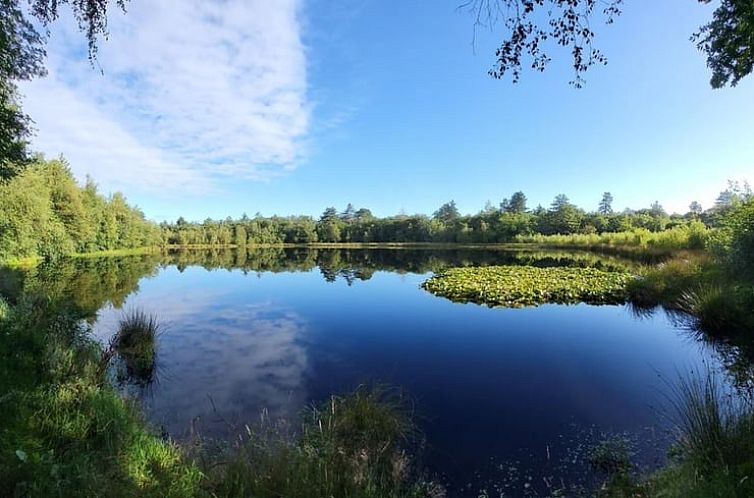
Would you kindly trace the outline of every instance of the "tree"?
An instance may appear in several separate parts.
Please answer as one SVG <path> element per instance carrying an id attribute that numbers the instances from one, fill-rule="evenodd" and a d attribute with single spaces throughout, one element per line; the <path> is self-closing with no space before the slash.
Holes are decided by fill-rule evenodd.
<path id="1" fill-rule="evenodd" d="M 360 209 L 356 211 L 355 216 L 356 220 L 360 222 L 368 221 L 373 219 L 374 217 L 372 213 L 369 209 L 365 208 L 360 208 Z"/>
<path id="2" fill-rule="evenodd" d="M 455 201 L 452 200 L 442 205 L 433 215 L 433 218 L 441 221 L 446 224 L 450 223 L 459 218 L 460 214 L 457 208 Z"/>
<path id="3" fill-rule="evenodd" d="M 21 111 L 19 97 L 15 81 L 26 80 L 45 74 L 43 60 L 45 55 L 42 38 L 25 16 L 15 0 L 0 0 L 0 180 L 10 178 L 18 172 L 19 165 L 27 161 L 27 151 L 28 139 L 31 134 L 31 119 Z"/>
<path id="4" fill-rule="evenodd" d="M 87 40 L 90 60 L 96 58 L 98 46 L 98 40 L 100 36 L 107 36 L 108 32 L 107 27 L 108 9 L 112 2 L 102 0 L 29 0 L 32 13 L 46 28 L 59 17 L 59 7 L 65 4 L 69 6 L 78 23 L 79 29 L 84 33 Z M 129 0 L 115 0 L 115 4 L 122 12 L 126 12 L 126 4 Z M 17 0 L 0 0 L 10 3 L 17 3 Z"/>
<path id="5" fill-rule="evenodd" d="M 650 214 L 655 217 L 667 216 L 666 215 L 666 213 L 659 201 L 655 201 L 650 207 Z"/>
<path id="6" fill-rule="evenodd" d="M 31 20 L 26 16 L 19 0 L 0 0 L 0 180 L 7 179 L 17 174 L 22 166 L 29 162 L 27 151 L 28 140 L 32 133 L 31 119 L 22 111 L 16 83 L 45 75 L 44 63 L 46 38 L 38 32 Z M 110 3 L 102 0 L 28 0 L 31 16 L 45 28 L 58 18 L 60 7 L 65 4 L 69 6 L 88 42 L 89 57 L 92 62 L 96 57 L 98 38 L 107 34 L 107 10 Z M 124 11 L 126 0 L 117 0 L 116 4 Z"/>
<path id="7" fill-rule="evenodd" d="M 246 230 L 243 224 L 236 224 L 234 227 L 234 243 L 238 246 L 245 246 L 247 243 L 247 235 Z"/>
<path id="8" fill-rule="evenodd" d="M 345 210 L 341 213 L 340 218 L 341 219 L 346 222 L 350 222 L 354 220 L 355 218 L 355 211 L 356 213 L 354 206 L 350 203 L 349 202 Z"/>
<path id="9" fill-rule="evenodd" d="M 752 191 L 748 183 L 744 180 L 743 184 L 737 181 L 728 180 L 726 189 L 719 194 L 715 202 L 715 209 L 722 210 L 733 207 L 752 198 Z"/>
<path id="10" fill-rule="evenodd" d="M 571 49 L 574 74 L 573 85 L 580 87 L 583 83 L 582 74 L 595 64 L 607 64 L 607 59 L 593 44 L 595 33 L 590 27 L 594 15 L 601 15 L 609 25 L 620 12 L 621 0 L 607 0 L 603 3 L 591 0 L 468 0 L 465 4 L 476 16 L 475 26 L 499 24 L 506 28 L 503 41 L 495 53 L 496 60 L 489 73 L 492 77 L 499 79 L 510 73 L 514 82 L 519 81 L 523 65 L 527 65 L 537 71 L 543 71 L 551 60 L 545 49 L 546 41 Z"/>
<path id="11" fill-rule="evenodd" d="M 551 211 L 557 211 L 571 205 L 568 197 L 564 194 L 558 194 L 554 199 L 551 205 Z"/>
<path id="12" fill-rule="evenodd" d="M 751 73 L 754 66 L 754 3 L 750 0 L 722 0 L 719 7 L 714 11 L 712 21 L 702 27 L 692 38 L 697 43 L 697 47 L 707 55 L 707 65 L 712 71 L 710 85 L 714 88 L 720 88 L 727 85 L 736 86 L 740 80 Z M 699 0 L 703 3 L 710 3 L 711 0 Z"/>
<path id="13" fill-rule="evenodd" d="M 491 215 L 497 213 L 498 210 L 497 210 L 490 200 L 487 200 L 484 206 L 480 212 L 481 215 Z"/>
<path id="14" fill-rule="evenodd" d="M 317 233 L 319 241 L 324 242 L 340 242 L 341 224 L 336 209 L 333 207 L 328 207 L 323 213 L 317 225 Z"/>
<path id="15" fill-rule="evenodd" d="M 540 217 L 541 231 L 546 234 L 567 234 L 574 233 L 579 229 L 583 216 L 583 212 L 571 203 L 566 195 L 560 194 L 554 198 L 549 211 L 545 215 Z"/>
<path id="16" fill-rule="evenodd" d="M 694 201 L 690 203 L 689 208 L 689 212 L 693 217 L 697 217 L 701 215 L 703 211 L 703 209 L 700 203 L 696 201 Z"/>
<path id="17" fill-rule="evenodd" d="M 527 199 L 524 193 L 520 191 L 516 191 L 511 197 L 505 212 L 514 213 L 522 213 L 526 211 L 527 207 Z"/>
<path id="18" fill-rule="evenodd" d="M 612 207 L 613 197 L 610 192 L 604 192 L 601 200 L 599 204 L 598 211 L 600 214 L 607 215 L 614 213 Z"/>
<path id="19" fill-rule="evenodd" d="M 727 215 L 725 221 L 725 228 L 729 235 L 730 239 L 730 255 L 733 264 L 737 271 L 740 271 L 749 276 L 754 277 L 754 199 L 748 199 L 740 204 Z"/>
<path id="20" fill-rule="evenodd" d="M 596 34 L 592 27 L 600 23 L 611 25 L 621 13 L 622 0 L 485 0 L 467 0 L 462 6 L 468 9 L 475 17 L 474 28 L 498 25 L 504 27 L 503 40 L 495 52 L 495 62 L 489 73 L 493 78 L 500 79 L 510 74 L 514 83 L 519 81 L 523 67 L 529 66 L 536 71 L 544 71 L 551 59 L 547 52 L 547 43 L 570 50 L 574 75 L 571 84 L 578 88 L 584 84 L 583 74 L 592 66 L 608 64 L 606 56 L 594 46 Z M 750 0 L 721 0 L 711 22 L 701 27 L 691 38 L 705 55 L 708 67 L 712 70 L 711 85 L 715 89 L 729 84 L 733 86 L 754 70 L 754 3 Z M 696 0 L 706 4 L 712 0 Z"/>

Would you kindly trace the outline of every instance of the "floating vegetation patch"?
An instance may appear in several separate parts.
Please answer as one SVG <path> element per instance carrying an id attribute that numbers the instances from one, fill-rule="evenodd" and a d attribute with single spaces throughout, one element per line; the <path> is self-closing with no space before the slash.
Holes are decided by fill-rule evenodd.
<path id="1" fill-rule="evenodd" d="M 570 304 L 582 302 L 593 304 L 616 304 L 624 302 L 626 298 L 626 286 L 633 276 L 626 272 L 609 272 L 593 268 L 550 267 L 544 268 L 529 266 L 492 266 L 481 267 L 454 268 L 443 271 L 423 282 L 422 287 L 433 294 L 458 302 L 472 302 L 493 307 L 520 307 L 551 303 Z"/>

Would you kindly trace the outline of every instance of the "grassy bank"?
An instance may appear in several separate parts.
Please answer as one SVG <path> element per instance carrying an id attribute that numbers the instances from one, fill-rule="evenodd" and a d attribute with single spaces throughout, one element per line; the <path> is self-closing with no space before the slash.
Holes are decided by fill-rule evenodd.
<path id="1" fill-rule="evenodd" d="M 209 452 L 199 443 L 186 448 L 156 434 L 142 419 L 138 405 L 120 395 L 107 379 L 115 355 L 149 359 L 138 351 L 152 352 L 156 328 L 149 317 L 133 314 L 124 319 L 109 350 L 104 349 L 78 320 L 50 312 L 49 303 L 24 301 L 13 307 L 0 303 L 0 496 L 49 497 L 280 497 L 332 496 L 361 498 L 430 496 L 434 485 L 419 479 L 412 463 L 411 448 L 413 425 L 402 401 L 387 391 L 362 388 L 348 396 L 331 398 L 328 402 L 306 412 L 295 434 L 248 427 L 246 436 L 219 451 Z"/>
<path id="2" fill-rule="evenodd" d="M 545 246 L 562 248 L 569 247 L 600 248 L 606 247 L 641 248 L 683 250 L 687 249 L 694 250 L 704 249 L 708 241 L 714 235 L 715 231 L 707 228 L 700 221 L 656 232 L 641 228 L 620 232 L 609 232 L 585 234 L 549 235 L 537 234 L 517 236 L 515 240 L 520 243 L 538 244 Z"/>
<path id="3" fill-rule="evenodd" d="M 82 253 L 75 253 L 70 257 L 77 258 L 104 257 L 117 257 L 141 255 L 154 254 L 159 254 L 163 252 L 163 248 L 159 246 L 148 246 L 150 247 L 145 247 L 97 251 Z"/>
<path id="4" fill-rule="evenodd" d="M 708 372 L 680 379 L 670 395 L 675 412 L 670 414 L 676 422 L 677 442 L 671 450 L 668 463 L 658 471 L 647 475 L 631 476 L 631 466 L 627 465 L 612 472 L 604 486 L 598 492 L 598 496 L 621 498 L 744 498 L 754 496 L 754 406 L 750 395 L 732 398 L 722 387 L 716 374 Z"/>
<path id="5" fill-rule="evenodd" d="M 79 323 L 67 317 L 49 314 L 44 303 L 25 302 L 11 309 L 0 323 L 0 383 L 0 417 L 3 421 L 0 439 L 0 496 L 101 496 L 105 493 L 117 497 L 142 496 L 191 496 L 200 490 L 202 475 L 199 469 L 186 459 L 179 446 L 154 436 L 147 428 L 134 404 L 118 395 L 105 379 L 106 366 L 100 345 L 92 340 Z"/>
<path id="6" fill-rule="evenodd" d="M 77 259 L 118 258 L 134 256 L 173 256 L 179 254 L 196 254 L 207 252 L 248 254 L 263 251 L 304 250 L 318 251 L 379 250 L 389 250 L 397 253 L 411 251 L 496 251 L 520 254 L 522 257 L 528 254 L 557 252 L 562 255 L 567 250 L 573 257 L 577 252 L 585 259 L 590 257 L 594 260 L 613 257 L 642 263 L 651 263 L 665 260 L 680 251 L 648 246 L 610 245 L 555 244 L 554 241 L 547 242 L 480 243 L 448 243 L 440 242 L 418 243 L 328 243 L 286 244 L 214 245 L 206 244 L 157 246 L 78 253 L 51 261 L 56 263 L 62 260 Z M 37 267 L 47 261 L 40 257 L 0 259 L 0 267 L 25 270 Z M 491 265 L 499 262 L 490 261 Z"/>

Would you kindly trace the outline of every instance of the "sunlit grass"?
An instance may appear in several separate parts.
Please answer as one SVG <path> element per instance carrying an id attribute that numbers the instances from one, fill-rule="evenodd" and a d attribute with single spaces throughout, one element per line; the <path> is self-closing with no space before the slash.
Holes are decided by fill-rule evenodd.
<path id="1" fill-rule="evenodd" d="M 116 497 L 204 496 L 199 469 L 188 460 L 177 445 L 154 436 L 142 419 L 138 407 L 123 398 L 107 383 L 101 364 L 102 349 L 80 322 L 62 315 L 54 315 L 45 308 L 45 302 L 24 302 L 8 310 L 8 319 L 0 321 L 0 431 L 0 496 L 48 497 L 53 496 L 99 497 L 104 495 Z"/>
<path id="2" fill-rule="evenodd" d="M 545 235 L 541 234 L 523 235 L 516 237 L 516 242 L 529 243 L 562 247 L 595 247 L 604 246 L 648 248 L 677 250 L 690 249 L 704 249 L 707 241 L 713 231 L 698 222 L 656 232 L 641 228 L 620 232 L 609 232 L 586 234 L 581 233 Z"/>

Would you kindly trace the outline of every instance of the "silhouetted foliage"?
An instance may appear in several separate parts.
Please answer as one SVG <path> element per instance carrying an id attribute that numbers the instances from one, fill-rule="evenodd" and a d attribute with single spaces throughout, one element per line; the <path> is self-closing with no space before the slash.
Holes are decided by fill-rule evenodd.
<path id="1" fill-rule="evenodd" d="M 714 11 L 712 21 L 702 27 L 692 38 L 697 44 L 698 48 L 706 54 L 708 66 L 712 71 L 710 83 L 713 88 L 720 88 L 727 85 L 736 86 L 741 79 L 751 73 L 754 68 L 754 2 L 747 0 L 722 0 L 719 7 Z M 699 0 L 703 3 L 710 3 L 711 0 Z"/>
<path id="2" fill-rule="evenodd" d="M 607 64 L 607 59 L 593 44 L 595 33 L 590 27 L 595 16 L 601 16 L 606 24 L 610 24 L 620 13 L 621 0 L 609 0 L 602 2 L 595 0 L 469 0 L 462 6 L 474 12 L 477 26 L 498 24 L 504 27 L 503 41 L 495 53 L 496 61 L 489 74 L 498 80 L 509 73 L 515 83 L 519 81 L 523 67 L 528 66 L 537 71 L 544 71 L 551 59 L 545 48 L 547 42 L 569 49 L 571 53 L 574 77 L 571 83 L 580 88 L 584 81 L 582 75 L 594 64 Z"/>
<path id="3" fill-rule="evenodd" d="M 475 27 L 499 25 L 503 27 L 503 41 L 495 52 L 496 62 L 489 72 L 492 77 L 500 79 L 509 74 L 514 82 L 518 82 L 523 68 L 527 65 L 536 71 L 543 71 L 552 60 L 546 48 L 547 44 L 568 50 L 571 56 L 574 76 L 570 83 L 579 88 L 584 84 L 583 74 L 593 65 L 607 65 L 607 58 L 594 44 L 596 34 L 592 27 L 600 23 L 611 24 L 621 13 L 622 0 L 468 0 L 460 6 L 471 11 L 475 18 Z M 707 58 L 707 65 L 712 70 L 711 85 L 715 89 L 728 85 L 734 86 L 744 77 L 750 74 L 754 67 L 754 4 L 750 0 L 722 0 L 713 14 L 712 20 L 691 37 Z M 697 0 L 706 4 L 712 0 Z"/>
<path id="4" fill-rule="evenodd" d="M 29 159 L 27 150 L 28 140 L 32 132 L 32 121 L 22 110 L 16 82 L 46 75 L 44 66 L 46 34 L 38 31 L 19 0 L 0 0 L 0 181 L 11 177 L 18 173 Z M 107 34 L 107 13 L 110 3 L 106 0 L 29 0 L 29 7 L 26 11 L 45 28 L 58 18 L 61 7 L 66 4 L 71 10 L 87 40 L 90 60 L 95 60 L 98 39 Z M 125 11 L 126 0 L 117 0 L 116 5 Z"/>

